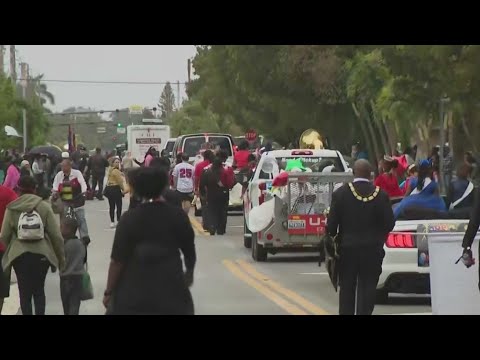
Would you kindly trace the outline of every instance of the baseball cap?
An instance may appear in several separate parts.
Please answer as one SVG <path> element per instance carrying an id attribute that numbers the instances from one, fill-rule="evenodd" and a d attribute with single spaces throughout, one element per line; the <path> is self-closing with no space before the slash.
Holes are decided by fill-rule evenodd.
<path id="1" fill-rule="evenodd" d="M 67 152 L 62 152 L 62 159 L 68 159 L 70 158 L 70 154 Z"/>

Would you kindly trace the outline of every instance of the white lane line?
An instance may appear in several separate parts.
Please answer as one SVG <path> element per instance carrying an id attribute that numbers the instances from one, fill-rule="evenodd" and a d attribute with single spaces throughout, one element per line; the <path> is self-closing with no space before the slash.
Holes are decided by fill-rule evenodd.
<path id="1" fill-rule="evenodd" d="M 406 313 L 390 314 L 380 314 L 383 315 L 393 315 L 397 316 L 402 315 L 412 316 L 423 315 L 432 315 L 432 313 L 425 312 L 427 313 Z"/>
<path id="2" fill-rule="evenodd" d="M 17 314 L 19 310 L 19 306 L 20 302 L 18 288 L 17 284 L 12 284 L 10 287 L 10 295 L 9 297 L 5 299 L 3 308 L 2 313 L 2 315 L 15 315 Z"/>
<path id="3" fill-rule="evenodd" d="M 300 273 L 300 275 L 329 275 L 328 272 L 320 272 L 318 273 Z"/>

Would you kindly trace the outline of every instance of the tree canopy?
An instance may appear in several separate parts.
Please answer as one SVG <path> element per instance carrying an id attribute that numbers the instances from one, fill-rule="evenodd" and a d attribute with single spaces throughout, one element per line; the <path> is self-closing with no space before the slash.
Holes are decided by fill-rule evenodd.
<path id="1" fill-rule="evenodd" d="M 196 129 L 225 131 L 234 125 L 241 132 L 251 128 L 282 143 L 297 142 L 300 134 L 307 128 L 315 128 L 328 138 L 333 147 L 347 152 L 353 142 L 360 141 L 370 153 L 372 160 L 376 160 L 386 153 L 394 153 L 399 142 L 404 147 L 416 143 L 426 149 L 438 143 L 439 111 L 440 100 L 448 98 L 446 111 L 449 115 L 449 140 L 455 136 L 467 136 L 467 142 L 458 143 L 457 147 L 476 149 L 475 139 L 479 131 L 478 100 L 480 96 L 480 71 L 477 65 L 480 59 L 480 46 L 473 45 L 220 45 L 199 45 L 193 63 L 196 77 L 187 88 L 189 98 L 184 107 L 170 119 L 171 125 L 179 131 Z M 190 112 L 202 115 L 200 120 L 184 114 Z"/>

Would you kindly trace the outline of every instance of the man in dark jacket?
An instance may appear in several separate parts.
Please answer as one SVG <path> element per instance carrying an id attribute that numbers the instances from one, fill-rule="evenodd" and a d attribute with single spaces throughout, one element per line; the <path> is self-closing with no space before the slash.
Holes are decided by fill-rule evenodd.
<path id="1" fill-rule="evenodd" d="M 369 180 L 372 168 L 368 161 L 362 159 L 355 162 L 353 171 L 355 176 L 353 183 L 346 184 L 333 193 L 327 228 L 329 235 L 333 237 L 338 235 L 337 239 L 339 251 L 339 284 L 340 288 L 339 301 L 339 315 L 354 315 L 356 310 L 356 315 L 371 315 L 375 306 L 376 289 L 382 269 L 383 258 L 385 254 L 383 247 L 389 233 L 393 228 L 395 223 L 392 208 L 387 194 L 372 184 Z"/>
<path id="2" fill-rule="evenodd" d="M 94 192 L 98 184 L 98 189 L 97 196 L 98 200 L 104 200 L 103 195 L 104 184 L 104 180 L 106 172 L 106 168 L 110 166 L 106 158 L 101 154 L 101 149 L 96 147 L 96 154 L 89 158 L 87 169 L 86 171 L 90 171 L 92 178 L 92 188 Z"/>

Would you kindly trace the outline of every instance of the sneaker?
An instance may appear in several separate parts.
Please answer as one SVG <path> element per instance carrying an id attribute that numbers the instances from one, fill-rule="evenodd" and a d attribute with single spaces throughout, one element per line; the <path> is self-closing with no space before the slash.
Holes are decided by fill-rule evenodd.
<path id="1" fill-rule="evenodd" d="M 111 227 L 112 229 L 116 227 L 115 223 L 113 221 L 110 225 L 110 229 Z"/>

